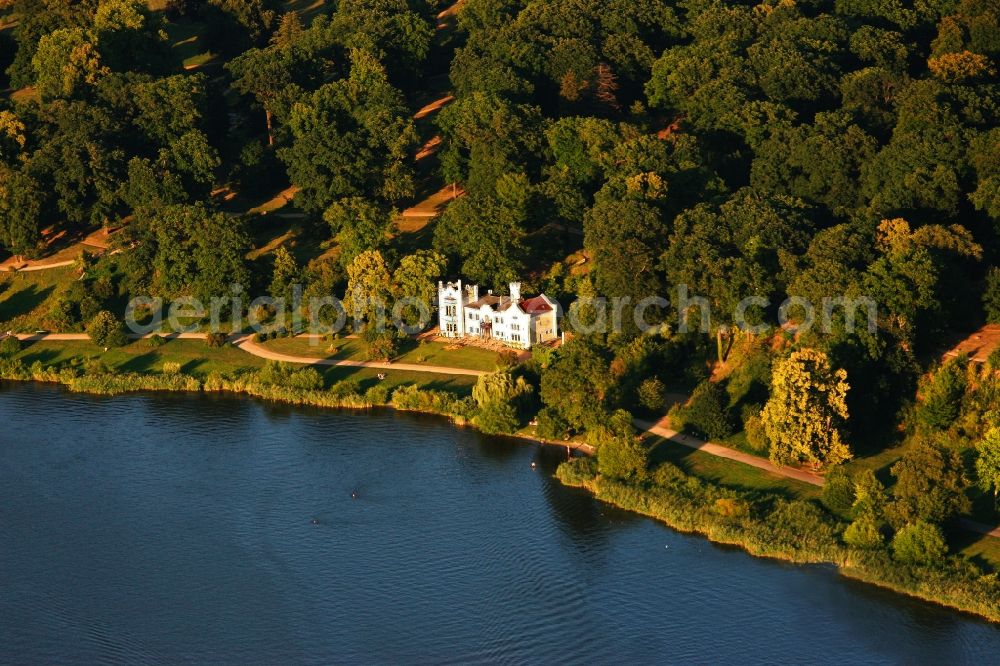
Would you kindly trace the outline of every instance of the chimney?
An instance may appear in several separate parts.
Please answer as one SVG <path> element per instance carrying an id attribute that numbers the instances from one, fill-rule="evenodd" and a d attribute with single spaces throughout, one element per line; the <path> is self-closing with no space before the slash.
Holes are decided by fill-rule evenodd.
<path id="1" fill-rule="evenodd" d="M 521 296 L 520 292 L 521 284 L 520 282 L 509 282 L 510 297 L 512 302 L 518 302 L 521 300 Z"/>

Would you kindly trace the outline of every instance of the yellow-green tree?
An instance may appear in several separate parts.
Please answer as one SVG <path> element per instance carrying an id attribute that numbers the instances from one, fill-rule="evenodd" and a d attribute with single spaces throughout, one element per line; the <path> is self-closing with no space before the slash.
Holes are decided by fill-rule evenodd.
<path id="1" fill-rule="evenodd" d="M 852 458 L 850 449 L 842 434 L 848 415 L 846 396 L 849 388 L 846 371 L 842 369 L 832 370 L 827 354 L 813 349 L 804 349 L 793 352 L 787 359 L 776 363 L 772 376 L 771 395 L 760 416 L 770 445 L 770 456 L 773 462 L 780 464 L 807 463 L 815 467 L 836 464 Z"/>
<path id="2" fill-rule="evenodd" d="M 348 278 L 348 286 L 343 305 L 356 322 L 376 323 L 380 320 L 384 320 L 390 306 L 391 292 L 391 276 L 387 263 L 381 253 L 375 249 L 358 254 L 347 268 Z"/>
<path id="3" fill-rule="evenodd" d="M 995 508 L 997 504 L 997 499 L 1000 492 L 1000 427 L 994 427 L 985 433 L 983 438 L 976 446 L 977 451 L 976 468 L 977 476 L 981 487 L 985 490 L 993 492 Z"/>

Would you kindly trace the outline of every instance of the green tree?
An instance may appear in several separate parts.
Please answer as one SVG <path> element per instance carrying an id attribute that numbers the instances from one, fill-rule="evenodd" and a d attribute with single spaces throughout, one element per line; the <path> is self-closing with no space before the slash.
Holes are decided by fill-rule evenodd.
<path id="1" fill-rule="evenodd" d="M 39 41 L 32 63 L 36 77 L 36 84 L 43 99 L 48 100 L 78 95 L 85 86 L 93 86 L 109 71 L 101 62 L 101 57 L 96 47 L 94 37 L 80 28 L 64 28 L 43 36 Z"/>
<path id="2" fill-rule="evenodd" d="M 925 521 L 920 520 L 902 528 L 894 537 L 892 543 L 893 554 L 896 559 L 907 564 L 930 566 L 941 563 L 949 550 L 939 527 Z"/>
<path id="3" fill-rule="evenodd" d="M 967 383 L 965 365 L 960 359 L 949 361 L 927 380 L 920 391 L 920 401 L 917 407 L 917 417 L 920 423 L 932 429 L 945 429 L 957 418 Z"/>
<path id="4" fill-rule="evenodd" d="M 771 395 L 761 414 L 763 425 L 771 445 L 770 458 L 778 464 L 804 462 L 816 467 L 836 464 L 851 458 L 851 452 L 843 437 L 842 431 L 848 417 L 846 399 L 848 388 L 846 370 L 833 370 L 825 353 L 811 349 L 802 349 L 792 353 L 789 358 L 775 363 L 771 384 Z"/>
<path id="5" fill-rule="evenodd" d="M 444 254 L 461 259 L 461 273 L 471 280 L 500 289 L 509 282 L 521 279 L 525 267 L 529 249 L 526 241 L 527 229 L 532 207 L 530 188 L 526 177 L 520 174 L 503 176 L 497 184 L 501 194 L 490 196 L 467 195 L 456 200 L 446 208 L 434 230 L 434 247 Z"/>
<path id="6" fill-rule="evenodd" d="M 390 85 L 383 66 L 364 52 L 352 51 L 350 77 L 325 84 L 293 105 L 288 121 L 292 144 L 278 150 L 279 158 L 286 164 L 291 182 L 301 188 L 300 201 L 307 210 L 322 210 L 343 197 L 362 196 L 381 202 L 395 202 L 414 193 L 414 184 L 410 159 L 418 139 L 402 93 Z"/>
<path id="7" fill-rule="evenodd" d="M 861 514 L 844 530 L 844 541 L 850 546 L 861 549 L 872 550 L 881 548 L 884 543 L 884 537 L 875 518 L 869 514 Z"/>
<path id="8" fill-rule="evenodd" d="M 631 422 L 631 415 L 623 410 L 618 410 L 608 419 L 607 423 L 594 430 L 588 439 L 597 449 L 598 472 L 603 476 L 619 480 L 641 482 L 647 478 L 649 461 L 648 452 L 635 435 Z"/>
<path id="9" fill-rule="evenodd" d="M 362 197 L 346 197 L 334 201 L 324 212 L 323 219 L 329 224 L 341 251 L 339 256 L 343 265 L 349 265 L 352 260 L 361 253 L 370 250 L 380 250 L 385 248 L 394 225 L 392 212 Z"/>
<path id="10" fill-rule="evenodd" d="M 509 371 L 500 371 L 485 375 L 481 375 L 473 389 L 473 397 L 480 411 L 475 418 L 475 424 L 488 434 L 510 434 L 516 431 L 521 424 L 520 414 L 523 410 L 526 399 L 533 393 L 534 389 L 523 377 L 514 377 Z"/>
<path id="11" fill-rule="evenodd" d="M 1000 427 L 993 427 L 985 433 L 983 437 L 976 445 L 977 456 L 975 465 L 979 484 L 984 490 L 993 492 L 995 509 L 997 505 L 997 499 L 1000 492 Z"/>
<path id="12" fill-rule="evenodd" d="M 441 254 L 432 250 L 418 250 L 412 254 L 403 257 L 393 274 L 394 297 L 398 300 L 409 299 L 425 305 L 427 316 L 432 315 L 436 306 L 437 284 L 444 274 L 447 264 L 446 258 Z M 407 306 L 401 313 L 402 320 L 408 325 L 427 325 L 427 321 L 420 322 L 421 313 L 419 306 L 414 305 Z"/>
<path id="13" fill-rule="evenodd" d="M 633 305 L 645 298 L 664 293 L 664 282 L 662 274 L 658 269 L 660 249 L 667 232 L 667 227 L 656 208 L 646 202 L 633 200 L 602 200 L 588 211 L 584 221 L 584 245 L 594 259 L 592 272 L 598 292 L 604 297 L 628 297 Z"/>
<path id="14" fill-rule="evenodd" d="M 666 388 L 663 382 L 657 377 L 651 377 L 642 381 L 637 390 L 637 395 L 640 405 L 646 409 L 657 414 L 661 413 L 665 406 L 666 392 Z"/>
<path id="15" fill-rule="evenodd" d="M 380 251 L 369 250 L 358 255 L 347 268 L 348 284 L 344 300 L 344 308 L 358 323 L 377 324 L 384 319 L 391 304 L 392 285 L 390 270 Z"/>
<path id="16" fill-rule="evenodd" d="M 732 418 L 729 412 L 728 396 L 725 390 L 720 384 L 706 380 L 696 387 L 689 402 L 682 411 L 685 427 L 698 436 L 714 440 L 721 440 L 732 435 L 735 429 Z"/>
<path id="17" fill-rule="evenodd" d="M 300 283 L 302 271 L 292 254 L 286 246 L 282 245 L 274 252 L 274 266 L 269 291 L 270 295 L 275 298 L 283 298 L 290 304 L 293 296 L 292 291 L 293 286 Z"/>
<path id="18" fill-rule="evenodd" d="M 600 423 L 606 416 L 608 409 L 609 391 L 613 384 L 608 363 L 602 350 L 591 342 L 580 338 L 575 338 L 561 348 L 556 359 L 547 371 L 542 374 L 540 395 L 544 404 L 558 413 L 571 427 L 581 428 Z"/>
<path id="19" fill-rule="evenodd" d="M 16 256 L 29 255 L 38 247 L 41 237 L 40 233 L 42 208 L 44 197 L 39 184 L 28 175 L 0 164 L 0 244 Z"/>
<path id="20" fill-rule="evenodd" d="M 897 480 L 891 491 L 894 499 L 887 508 L 887 512 L 898 525 L 923 520 L 939 524 L 955 515 L 968 512 L 972 506 L 965 493 L 969 483 L 962 457 L 958 451 L 938 445 L 928 440 L 921 440 L 908 450 L 900 460 L 891 467 L 891 472 Z"/>
<path id="21" fill-rule="evenodd" d="M 87 325 L 86 330 L 88 335 L 95 344 L 106 349 L 113 347 L 119 347 L 127 343 L 122 322 L 109 311 L 103 309 Z"/>

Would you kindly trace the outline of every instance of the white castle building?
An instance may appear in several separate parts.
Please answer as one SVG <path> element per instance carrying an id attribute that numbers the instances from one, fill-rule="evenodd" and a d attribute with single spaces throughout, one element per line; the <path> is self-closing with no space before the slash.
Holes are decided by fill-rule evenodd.
<path id="1" fill-rule="evenodd" d="M 557 303 L 543 294 L 527 299 L 521 298 L 520 283 L 510 283 L 510 296 L 496 296 L 490 289 L 485 296 L 480 296 L 478 285 L 464 285 L 459 281 L 452 283 L 439 282 L 439 313 L 440 335 L 445 337 L 493 339 L 515 348 L 529 349 L 534 345 L 556 339 L 558 335 Z"/>

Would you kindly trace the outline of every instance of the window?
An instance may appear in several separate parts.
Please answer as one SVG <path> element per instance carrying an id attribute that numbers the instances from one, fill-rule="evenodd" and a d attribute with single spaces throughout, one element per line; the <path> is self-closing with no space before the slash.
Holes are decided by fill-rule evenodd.
<path id="1" fill-rule="evenodd" d="M 456 305 L 445 305 L 445 316 L 452 317 L 456 316 Z"/>
<path id="2" fill-rule="evenodd" d="M 521 329 L 520 325 L 515 323 L 511 325 L 511 330 L 514 331 L 520 331 Z"/>
<path id="3" fill-rule="evenodd" d="M 457 324 L 453 323 L 448 323 L 446 327 L 447 332 L 452 333 L 457 333 Z"/>
<path id="4" fill-rule="evenodd" d="M 520 334 L 511 334 L 511 340 L 515 342 L 521 342 L 521 338 Z"/>

